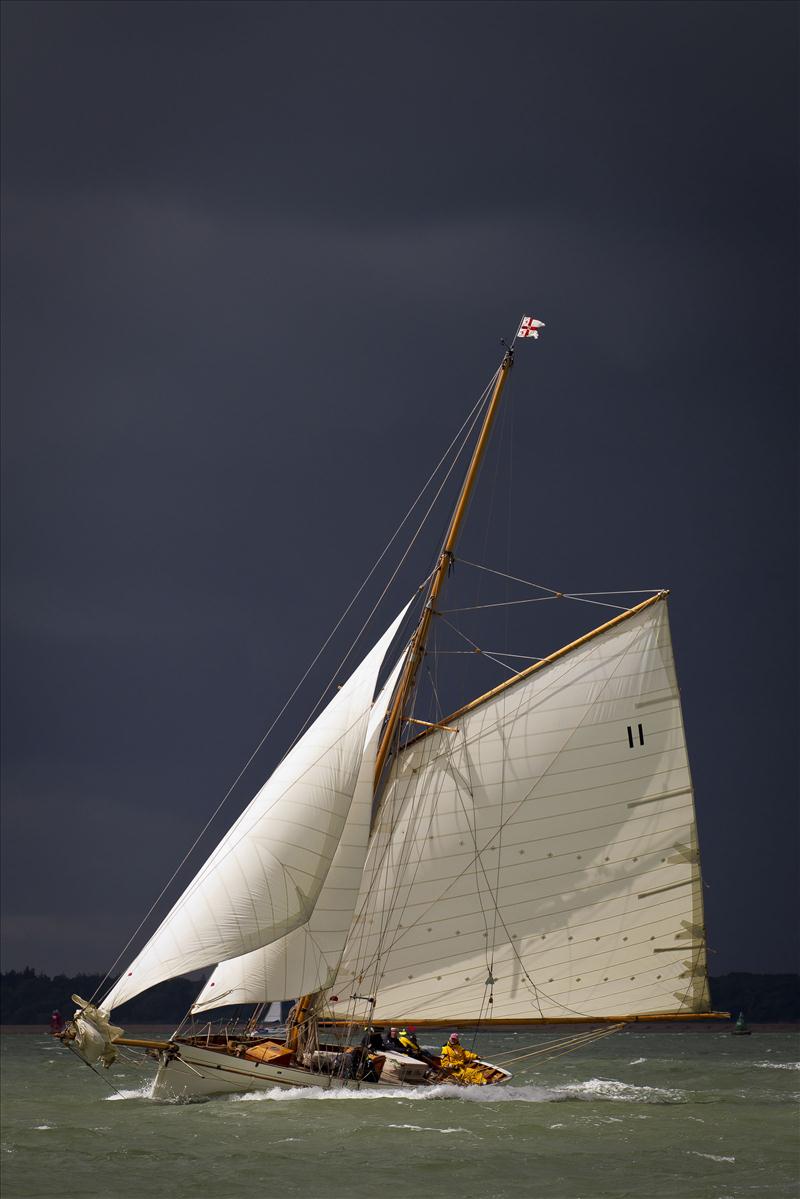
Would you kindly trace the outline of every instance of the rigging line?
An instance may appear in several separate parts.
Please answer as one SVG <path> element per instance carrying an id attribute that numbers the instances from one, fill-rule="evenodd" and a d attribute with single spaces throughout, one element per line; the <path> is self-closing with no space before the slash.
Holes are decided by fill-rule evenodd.
<path id="1" fill-rule="evenodd" d="M 494 651 L 476 650 L 438 650 L 437 655 L 444 655 L 472 656 L 477 652 L 481 653 L 487 656 L 492 655 L 500 657 L 505 657 L 519 659 L 527 661 L 543 661 L 543 658 L 535 656 L 510 653 L 502 651 Z"/>
<path id="2" fill-rule="evenodd" d="M 387 840 L 381 856 L 381 861 L 372 872 L 372 880 L 363 904 L 359 912 L 359 921 L 361 925 L 361 934 L 356 959 L 361 959 L 363 972 L 373 967 L 377 983 L 377 972 L 380 968 L 380 960 L 385 954 L 390 952 L 406 932 L 398 927 L 388 946 L 386 940 L 394 905 L 401 886 L 411 887 L 421 864 L 423 853 L 422 848 L 410 883 L 403 884 L 402 879 L 409 866 L 413 844 L 408 844 L 404 837 L 404 843 L 394 876 L 394 883 L 389 889 L 382 887 L 381 929 L 378 934 L 378 944 L 373 954 L 370 964 L 364 962 L 362 956 L 365 952 L 364 942 L 366 934 L 365 923 L 361 919 L 365 912 L 370 893 L 373 889 L 380 873 L 389 873 L 387 860 L 394 845 L 394 829 L 398 824 L 403 805 L 397 796 L 397 790 L 395 786 L 394 805 L 400 804 L 396 813 L 387 813 Z M 425 793 L 421 792 L 405 818 L 409 825 L 413 822 L 416 808 L 423 809 L 427 799 Z M 429 814 L 428 827 L 429 829 L 436 814 L 436 801 L 434 800 Z M 481 860 L 480 868 L 484 875 L 486 887 L 492 889 Z M 432 741 L 429 750 L 425 756 L 431 758 L 436 756 Z M 408 904 L 409 890 L 403 908 L 398 917 L 398 924 Z M 477 846 L 476 829 L 472 829 L 473 844 Z M 481 894 L 476 865 L 476 890 Z M 488 936 L 488 925 L 484 911 L 484 927 Z M 441 706 L 433 683 L 435 701 Z M 454 747 L 448 744 L 447 753 L 449 756 Z M 444 781 L 443 775 L 440 780 L 440 791 Z M 491 966 L 487 959 L 487 970 Z M 465 811 L 468 827 L 469 820 Z M 424 837 L 421 843 L 424 847 Z M 420 924 L 419 919 L 414 924 Z"/>
<path id="3" fill-rule="evenodd" d="M 514 1062 L 561 1048 L 568 1045 L 577 1044 L 594 1039 L 600 1033 L 610 1032 L 609 1027 L 600 1029 L 591 1029 L 560 1036 L 553 1040 L 538 1042 L 522 1047 L 521 1051 L 511 1050 L 493 1056 L 497 1064 L 502 1063 L 506 1066 Z M 624 1025 L 610 1026 L 615 1029 Z"/>
<path id="4" fill-rule="evenodd" d="M 376 949 L 373 956 L 373 971 L 374 987 L 377 992 L 379 982 L 383 975 L 379 974 L 381 958 L 388 954 L 406 930 L 399 931 L 410 898 L 422 858 L 421 849 L 409 881 L 403 881 L 412 865 L 412 858 L 414 839 L 404 839 L 394 873 L 394 883 L 391 889 L 382 888 L 382 897 L 381 922 Z M 413 802 L 408 818 L 409 827 L 415 817 L 415 807 L 421 809 L 424 802 L 424 795 L 419 795 L 416 806 Z M 396 820 L 388 830 L 387 854 L 394 844 L 394 832 L 398 822 Z M 388 947 L 386 943 L 390 933 L 390 924 L 396 918 L 397 926 Z M 404 888 L 406 892 L 406 899 L 398 910 L 397 899 Z M 419 691 L 418 687 L 414 692 L 413 705 L 418 701 Z M 402 809 L 402 802 L 398 811 L 398 817 Z M 387 867 L 393 864 L 388 860 Z M 428 830 L 431 823 L 429 819 Z"/>
<path id="5" fill-rule="evenodd" d="M 378 957 L 382 955 L 383 944 L 388 927 L 388 917 L 390 913 L 385 906 L 382 911 L 383 920 L 382 923 L 383 927 L 379 935 L 379 944 L 377 952 Z M 503 666 L 513 674 L 515 672 L 505 664 L 491 657 L 491 655 L 486 655 L 498 665 Z M 390 830 L 387 842 L 387 852 L 391 847 L 391 843 L 392 839 Z M 395 891 L 399 885 L 399 881 L 395 882 Z M 363 948 L 363 936 L 360 940 Z M 404 867 L 401 856 L 401 861 L 400 865 Z M 362 934 L 364 931 L 364 927 L 362 923 Z M 374 877 L 377 872 L 373 872 L 373 879 Z M 380 871 L 380 864 L 377 870 Z M 396 881 L 398 877 L 396 874 Z"/>
<path id="6" fill-rule="evenodd" d="M 586 596 L 601 595 L 633 595 L 644 594 L 651 595 L 660 594 L 666 590 L 663 587 L 656 589 L 642 589 L 612 590 L 594 591 L 579 593 L 569 593 L 569 598 L 578 598 Z"/>
<path id="7" fill-rule="evenodd" d="M 553 593 L 555 594 L 545 596 L 472 605 L 463 607 L 448 609 L 438 609 L 440 615 L 446 613 L 451 614 L 486 609 L 503 607 L 507 608 L 511 606 L 552 601 L 565 597 L 560 593 Z"/>
<path id="8" fill-rule="evenodd" d="M 617 677 L 620 670 L 626 659 L 641 638 L 644 630 L 640 629 L 638 635 L 632 639 L 630 644 L 620 653 L 612 671 L 608 678 L 604 680 L 600 693 L 592 702 L 586 705 L 586 711 L 581 720 L 564 741 L 550 763 L 537 778 L 530 789 L 515 806 L 508 818 L 510 822 L 523 805 L 530 800 L 534 792 L 549 774 L 558 759 L 583 726 L 594 706 L 601 701 L 602 697 L 610 683 Z M 520 713 L 524 700 L 524 693 L 522 693 L 519 700 L 516 711 L 513 716 L 503 719 L 502 728 L 516 720 Z M 569 674 L 582 664 L 576 660 L 565 673 Z"/>
<path id="9" fill-rule="evenodd" d="M 249 804 L 243 811 L 228 831 L 225 838 L 232 837 L 224 855 L 217 856 L 216 851 L 207 861 L 176 902 L 168 915 L 179 910 L 190 898 L 201 884 L 206 881 L 212 872 L 217 869 L 238 846 L 250 830 L 246 827 L 242 829 L 238 837 L 233 840 L 233 833 L 244 823 L 251 806 Z M 264 809 L 262 816 L 272 810 L 285 796 L 289 790 L 299 782 L 323 760 L 328 750 L 324 747 L 319 750 L 318 757 L 308 764 L 297 778 L 287 784 L 283 791 L 274 797 L 269 808 Z M 344 729 L 334 740 L 329 749 L 333 749 L 340 744 L 369 712 L 372 706 L 372 700 L 356 714 L 351 724 Z M 258 922 L 258 913 L 253 905 L 253 916 Z M 284 867 L 284 879 L 287 874 Z"/>
<path id="10" fill-rule="evenodd" d="M 500 803 L 499 823 L 497 833 L 496 870 L 495 896 L 499 896 L 500 886 L 500 871 L 502 851 L 502 840 L 504 828 L 505 776 L 508 757 L 507 751 L 506 729 L 498 729 L 502 750 L 501 757 L 502 761 L 501 768 Z M 498 910 L 497 899 L 495 898 L 495 917 L 493 925 L 492 938 L 492 959 L 490 967 L 489 977 L 493 977 L 494 956 L 497 934 L 497 916 Z"/>
<path id="11" fill-rule="evenodd" d="M 538 995 L 541 994 L 547 1001 L 564 1010 L 576 1015 L 587 1015 L 554 999 L 541 989 L 532 979 L 525 966 L 521 956 L 510 935 L 504 920 L 498 909 L 498 914 L 507 936 L 509 945 L 516 957 L 525 976 L 532 985 L 541 1010 Z M 606 679 L 599 695 L 594 702 L 599 702 L 603 694 L 627 656 L 631 651 L 630 645 L 620 657 L 608 679 Z M 511 820 L 516 812 L 531 796 L 551 767 L 547 767 L 523 800 L 517 804 L 508 819 Z M 592 706 L 587 704 L 587 712 L 561 748 L 560 753 L 563 753 L 564 749 L 582 726 Z M 633 638 L 633 644 L 641 638 Z M 554 757 L 554 762 L 559 755 Z"/>
<path id="12" fill-rule="evenodd" d="M 441 752 L 435 748 L 435 738 L 430 738 L 430 744 L 416 772 L 419 775 L 439 757 L 447 759 L 450 771 L 457 784 L 460 772 L 452 761 L 455 747 L 450 739 L 442 743 L 443 748 Z M 420 924 L 435 903 L 439 902 L 473 865 L 471 860 L 458 875 L 451 879 L 443 892 L 427 906 L 417 919 L 416 924 Z M 509 718 L 509 723 L 518 717 L 526 699 L 523 693 L 517 698 L 515 714 Z M 438 771 L 440 792 L 444 783 L 445 771 Z M 431 818 L 432 822 L 438 800 L 438 794 L 432 807 Z M 473 842 L 477 853 L 483 852 L 477 850 L 477 835 L 473 830 Z M 466 781 L 468 791 L 473 786 L 469 777 Z M 465 740 L 465 750 L 471 743 L 466 741 L 466 734 L 461 733 Z M 465 818 L 469 827 L 469 819 L 465 812 Z M 421 792 L 420 803 L 424 796 Z M 491 886 L 486 879 L 487 887 Z"/>
<path id="13" fill-rule="evenodd" d="M 514 510 L 512 502 L 513 488 L 513 458 L 514 436 L 514 417 L 513 392 L 511 399 L 506 406 L 509 414 L 509 426 L 510 432 L 508 452 L 508 501 L 506 519 L 506 544 L 505 567 L 506 571 L 510 570 L 512 535 L 512 523 Z M 504 640 L 507 647 L 509 636 L 509 613 L 507 609 L 504 614 Z M 506 600 L 509 595 L 509 580 L 505 580 L 504 585 Z"/>
<path id="14" fill-rule="evenodd" d="M 111 1083 L 109 1079 L 100 1073 L 93 1065 L 80 1055 L 80 1053 L 68 1042 L 61 1042 L 66 1044 L 70 1051 L 84 1064 L 118 1095 L 124 1099 L 125 1095 Z"/>
<path id="15" fill-rule="evenodd" d="M 415 797 L 412 791 L 410 803 L 404 805 L 409 793 L 407 789 L 403 797 L 398 796 L 398 781 L 396 776 L 392 812 L 387 812 L 386 839 L 378 866 L 374 870 L 360 913 L 365 914 L 371 893 L 375 892 L 381 894 L 380 928 L 377 934 L 377 943 L 368 962 L 365 958 L 369 951 L 366 945 L 366 927 L 363 923 L 358 955 L 365 955 L 361 959 L 363 972 L 371 970 L 376 992 L 381 974 L 381 959 L 385 957 L 408 930 L 396 928 L 391 940 L 387 943 L 391 918 L 396 915 L 399 927 L 406 909 L 413 885 L 422 860 L 423 852 L 421 847 L 410 882 L 404 884 L 403 879 L 410 866 L 413 838 L 407 846 L 405 838 L 396 863 L 392 859 L 392 850 L 396 848 L 395 833 L 402 816 L 409 827 L 424 809 L 427 797 L 423 790 Z M 376 888 L 375 884 L 380 875 L 391 878 L 389 869 L 394 866 L 394 880 L 391 886 Z M 398 895 L 402 887 L 407 887 L 406 900 L 398 914 L 395 909 Z M 426 835 L 430 830 L 436 811 L 435 801 L 429 815 Z M 439 779 L 439 790 L 443 787 L 444 776 Z M 424 847 L 426 836 L 421 840 Z M 404 806 L 409 808 L 405 815 Z"/>
<path id="16" fill-rule="evenodd" d="M 470 773 L 470 765 L 469 756 L 464 745 L 464 757 L 467 776 L 466 779 L 467 789 L 472 805 L 472 823 L 469 813 L 461 795 L 460 780 L 462 776 L 460 771 L 453 761 L 456 746 L 450 740 L 445 750 L 449 769 L 454 781 L 461 808 L 473 842 L 473 847 L 477 852 L 477 813 L 475 809 L 475 803 L 474 790 Z M 478 874 L 478 860 L 475 856 L 475 891 L 480 905 L 488 952 L 489 927 L 483 901 Z M 490 966 L 487 951 L 486 958 L 486 966 L 490 971 Z M 436 697 L 437 706 L 441 708 L 437 692 Z"/>
<path id="17" fill-rule="evenodd" d="M 492 520 L 498 488 L 498 482 L 506 424 L 507 406 L 503 405 L 500 415 L 499 426 L 495 440 L 496 450 L 494 450 L 494 469 L 489 490 L 488 502 L 484 526 L 483 544 L 481 553 L 484 558 L 487 554 Z M 481 575 L 477 576 L 476 604 L 480 597 L 480 592 L 483 579 Z"/>
<path id="18" fill-rule="evenodd" d="M 508 671 L 512 676 L 518 673 L 514 668 L 496 658 L 488 651 L 482 649 L 455 625 L 444 617 L 441 613 L 437 613 L 440 618 L 469 644 L 473 647 L 474 651 L 487 658 Z"/>
<path id="19" fill-rule="evenodd" d="M 557 1053 L 552 1054 L 544 1060 L 548 1060 L 546 1061 L 554 1060 L 571 1052 L 578 1048 L 582 1047 L 582 1042 L 581 1045 L 566 1048 Z M 618 1026 L 612 1026 L 612 1028 L 602 1033 L 598 1033 L 597 1037 L 592 1039 L 602 1039 L 603 1036 L 611 1035 L 625 1027 L 623 1024 Z"/>
<path id="20" fill-rule="evenodd" d="M 554 685 L 562 687 L 565 680 L 569 682 L 569 675 L 580 668 L 585 668 L 591 659 L 580 654 L 576 654 L 566 668 L 564 675 L 551 678 L 543 684 L 538 696 L 539 703 L 550 697 L 550 688 Z M 618 659 L 615 669 L 615 675 L 628 653 L 630 647 L 618 651 Z M 509 717 L 503 716 L 502 721 L 503 727 L 517 718 L 518 712 Z M 471 735 L 470 745 L 482 735 L 482 729 Z M 471 713 L 463 711 L 462 716 L 467 717 Z M 567 660 L 566 658 L 561 661 L 562 668 Z M 522 803 L 528 797 L 523 797 Z M 624 678 L 637 676 L 631 675 Z M 643 778 L 650 776 L 639 776 Z"/>
<path id="21" fill-rule="evenodd" d="M 585 1033 L 579 1034 L 553 1042 L 546 1042 L 528 1051 L 509 1058 L 507 1054 L 503 1055 L 493 1055 L 498 1065 L 503 1064 L 503 1068 L 518 1061 L 533 1057 L 542 1056 L 548 1061 L 622 1030 L 625 1026 L 624 1021 L 606 1028 L 595 1029 Z"/>
<path id="22" fill-rule="evenodd" d="M 541 1013 L 540 993 L 548 1002 L 575 1015 L 586 1015 L 586 1014 L 557 1001 L 542 990 L 531 977 L 517 948 L 514 943 L 504 919 L 495 900 L 497 914 L 505 932 L 509 946 L 517 960 L 524 975 L 530 984 Z M 642 629 L 638 638 L 634 637 L 631 644 L 621 653 L 609 677 L 605 680 L 600 694 L 594 702 L 599 702 L 608 685 L 614 679 L 629 653 L 641 638 Z M 542 773 L 526 795 L 517 803 L 505 822 L 511 821 L 518 810 L 530 799 L 536 789 L 549 772 L 549 766 Z M 559 753 L 554 756 L 552 766 L 587 719 L 593 705 L 589 704 L 583 718 L 561 747 Z M 444 746 L 444 756 L 449 757 L 452 753 L 452 741 L 447 741 Z M 451 880 L 448 891 L 469 868 L 471 862 L 455 880 Z M 517 707 L 517 714 L 522 709 L 522 695 Z M 477 851 L 476 845 L 476 854 L 480 855 L 483 851 Z M 422 914 L 416 923 L 420 924 Z M 485 871 L 481 860 L 481 869 Z M 491 886 L 486 878 L 487 886 Z"/>
<path id="23" fill-rule="evenodd" d="M 478 882 L 478 864 L 482 874 L 494 908 L 495 917 L 494 928 L 496 934 L 497 919 L 502 924 L 509 946 L 516 956 L 523 973 L 533 988 L 533 994 L 541 1015 L 543 1015 L 537 987 L 527 971 L 519 953 L 513 943 L 513 939 L 500 911 L 497 895 L 493 891 L 483 862 L 482 851 L 478 850 L 477 837 L 477 813 L 476 824 L 472 830 L 474 854 L 473 860 L 458 877 L 463 877 L 471 864 L 475 866 L 476 888 L 488 941 L 488 925 L 483 904 L 482 892 Z M 456 784 L 456 792 L 469 827 L 469 820 L 458 785 L 459 773 L 452 765 L 452 759 L 455 749 L 451 741 L 445 744 L 445 756 L 451 759 L 450 770 Z M 474 795 L 471 778 L 468 778 L 468 788 L 474 804 Z M 465 753 L 465 757 L 469 771 L 469 755 Z M 449 891 L 456 879 L 444 891 Z M 487 961 L 487 967 L 491 973 L 491 966 Z"/>
<path id="24" fill-rule="evenodd" d="M 471 421 L 449 467 L 397 565 L 341 661 L 334 672 L 309 715 L 292 742 L 291 749 L 303 734 L 323 700 L 388 591 L 409 555 L 429 516 L 454 470 L 482 414 L 492 383 L 486 390 L 464 423 L 448 449 L 448 452 L 471 417 Z M 342 620 L 358 597 L 359 591 L 344 614 Z M 425 586 L 425 581 L 417 589 L 421 593 Z M 428 576 L 428 580 L 436 569 L 435 565 Z M 438 470 L 443 458 L 435 469 Z M 427 489 L 429 481 L 423 490 Z M 412 507 L 417 505 L 418 499 Z M 388 548 L 388 543 L 384 553 Z"/>
<path id="25" fill-rule="evenodd" d="M 398 939 L 400 926 L 408 904 L 422 857 L 421 851 L 414 866 L 410 880 L 404 884 L 402 880 L 412 866 L 412 856 L 416 839 L 404 837 L 396 867 L 393 887 L 390 893 L 384 892 L 382 900 L 383 907 L 382 911 L 383 919 L 381 927 L 377 955 L 378 961 L 383 954 L 391 920 L 396 917 L 398 926 L 393 939 L 387 950 L 391 950 Z M 418 810 L 423 807 L 424 796 L 420 795 L 416 804 L 413 803 L 407 819 L 410 828 Z M 406 888 L 406 897 L 401 908 L 397 910 L 396 904 L 400 891 Z M 416 687 L 412 702 L 412 712 L 416 710 L 415 706 L 420 698 L 420 689 Z M 393 844 L 394 826 L 389 830 L 389 845 Z M 430 668 L 426 665 L 426 670 L 430 677 Z M 433 639 L 435 645 L 436 633 L 435 629 Z M 398 816 L 402 810 L 401 804 Z M 437 714 L 435 708 L 433 714 Z"/>
<path id="26" fill-rule="evenodd" d="M 564 598 L 580 602 L 592 604 L 597 606 L 601 606 L 619 611 L 627 611 L 627 606 L 607 603 L 597 600 L 590 599 L 583 596 L 572 593 L 564 593 Z"/>
<path id="27" fill-rule="evenodd" d="M 422 859 L 421 850 L 410 883 L 403 883 L 403 878 L 410 867 L 414 838 L 408 844 L 404 841 L 397 863 L 392 863 L 392 850 L 396 848 L 394 833 L 403 810 L 403 799 L 398 796 L 397 777 L 392 798 L 392 810 L 385 809 L 382 819 L 381 831 L 385 830 L 386 840 L 378 864 L 373 868 L 370 883 L 358 916 L 361 926 L 356 961 L 361 967 L 361 975 L 372 968 L 375 987 L 377 991 L 379 963 L 404 933 L 398 928 L 387 947 L 387 938 L 392 917 L 396 915 L 399 924 L 405 911 L 410 893 L 410 889 L 399 915 L 394 911 L 397 898 L 402 887 L 412 887 Z M 387 888 L 384 884 L 380 889 L 381 895 L 380 927 L 377 934 L 377 944 L 368 963 L 365 959 L 366 924 L 362 918 L 366 912 L 370 896 L 380 875 L 391 877 L 390 868 L 394 865 L 394 883 Z M 425 802 L 425 794 L 420 794 L 410 808 L 405 818 L 410 825 L 417 809 L 423 810 Z M 411 705 L 416 705 L 420 697 L 419 687 L 415 689 Z M 435 804 L 428 823 L 429 829 L 435 813 Z"/>
<path id="28" fill-rule="evenodd" d="M 97 996 L 160 901 L 217 816 L 262 747 L 346 617 L 428 487 L 465 428 L 470 426 L 452 463 L 398 565 L 345 656 L 345 661 L 406 559 L 441 492 L 452 473 L 487 400 L 496 377 L 496 373 L 464 421 L 416 498 L 325 641 L 218 804 L 202 828 L 95 990 L 91 1001 Z M 321 701 L 321 696 L 307 720 L 306 726 Z M 330 681 L 323 692 L 323 697 L 330 686 Z"/>
<path id="29" fill-rule="evenodd" d="M 392 834 L 395 823 L 394 810 L 400 803 L 397 796 L 397 780 L 395 771 L 394 788 L 391 787 L 391 777 L 387 784 L 376 827 L 371 840 L 376 849 L 374 854 L 369 853 L 365 862 L 363 876 L 366 880 L 369 869 L 369 878 L 360 904 L 354 912 L 350 927 L 359 927 L 355 939 L 352 970 L 353 977 L 360 986 L 369 970 L 373 972 L 373 990 L 377 990 L 377 975 L 389 914 L 386 910 L 388 889 L 382 884 L 378 889 L 377 882 L 383 876 L 388 876 L 393 842 Z M 378 890 L 382 896 L 381 925 L 377 933 L 377 948 L 370 958 L 367 942 L 374 934 L 368 930 L 366 917 L 372 896 Z M 398 722 L 394 737 L 395 762 L 402 728 Z M 384 844 L 377 849 L 383 836 Z"/>
<path id="30" fill-rule="evenodd" d="M 454 781 L 457 795 L 466 821 L 469 828 L 475 853 L 474 861 L 475 871 L 475 890 L 480 906 L 486 941 L 485 965 L 490 975 L 492 974 L 495 924 L 493 928 L 491 958 L 489 951 L 489 926 L 478 874 L 478 863 L 487 886 L 491 891 L 491 885 L 477 850 L 478 838 L 478 819 L 475 804 L 474 788 L 470 766 L 470 759 L 465 735 L 462 728 L 464 765 L 465 763 L 467 790 L 471 800 L 473 820 L 470 825 L 469 813 L 461 795 L 460 780 L 463 776 L 453 762 L 456 746 L 451 740 L 446 744 L 445 753 L 449 760 L 448 765 Z"/>
<path id="31" fill-rule="evenodd" d="M 513 581 L 541 590 L 549 592 L 556 598 L 560 593 L 556 589 L 521 578 L 496 569 L 487 567 L 483 565 L 469 561 L 458 556 L 457 561 L 463 565 L 469 566 L 498 576 Z"/>

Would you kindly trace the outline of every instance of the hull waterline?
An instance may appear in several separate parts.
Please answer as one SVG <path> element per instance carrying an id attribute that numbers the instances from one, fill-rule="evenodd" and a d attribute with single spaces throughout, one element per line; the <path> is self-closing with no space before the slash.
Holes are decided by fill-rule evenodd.
<path id="1" fill-rule="evenodd" d="M 314 1088 L 333 1091 L 349 1091 L 390 1092 L 399 1088 L 413 1092 L 422 1086 L 436 1085 L 432 1082 L 411 1084 L 401 1082 L 394 1078 L 386 1081 L 368 1082 L 358 1079 L 345 1079 L 291 1065 L 279 1065 L 262 1061 L 251 1061 L 234 1055 L 174 1041 L 171 1050 L 159 1054 L 159 1065 L 151 1094 L 152 1099 L 164 1101 L 182 1100 L 187 1101 L 198 1098 L 272 1090 L 276 1088 Z M 505 1081 L 512 1076 L 498 1067 L 492 1068 L 503 1077 L 497 1081 Z"/>

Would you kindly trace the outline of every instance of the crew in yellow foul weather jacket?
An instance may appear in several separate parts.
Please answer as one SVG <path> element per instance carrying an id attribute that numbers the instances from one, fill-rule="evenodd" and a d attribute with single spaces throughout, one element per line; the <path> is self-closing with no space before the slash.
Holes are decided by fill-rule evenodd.
<path id="1" fill-rule="evenodd" d="M 413 1025 L 399 1030 L 398 1035 L 398 1039 L 403 1048 L 403 1051 L 410 1056 L 434 1066 L 436 1065 L 435 1058 L 427 1052 L 421 1049 Z"/>
<path id="2" fill-rule="evenodd" d="M 468 1064 L 478 1059 L 476 1054 L 463 1048 L 460 1043 L 458 1033 L 454 1032 L 450 1036 L 446 1045 L 442 1047 L 440 1058 L 442 1067 L 449 1071 L 454 1078 L 462 1083 L 473 1085 L 483 1085 L 487 1081 L 480 1070 Z"/>

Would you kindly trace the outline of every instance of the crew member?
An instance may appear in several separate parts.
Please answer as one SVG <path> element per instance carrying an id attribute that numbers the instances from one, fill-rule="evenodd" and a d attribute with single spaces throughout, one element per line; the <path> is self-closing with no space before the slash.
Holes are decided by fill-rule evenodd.
<path id="1" fill-rule="evenodd" d="M 397 1027 L 393 1026 L 390 1029 L 389 1036 L 385 1038 L 383 1044 L 385 1049 L 389 1051 L 402 1053 L 406 1052 L 405 1048 L 400 1040 Z"/>
<path id="2" fill-rule="evenodd" d="M 405 1053 L 420 1060 L 430 1064 L 435 1064 L 435 1059 L 429 1054 L 422 1050 L 417 1040 L 415 1028 L 412 1025 L 399 1030 L 398 1037 Z"/>
<path id="3" fill-rule="evenodd" d="M 484 1085 L 487 1080 L 479 1069 L 469 1065 L 470 1062 L 477 1061 L 477 1055 L 461 1046 L 458 1032 L 453 1032 L 450 1036 L 446 1045 L 442 1047 L 440 1058 L 442 1068 L 460 1083 L 471 1085 Z"/>
<path id="4" fill-rule="evenodd" d="M 381 1029 L 376 1029 L 371 1026 L 366 1031 L 361 1040 L 361 1045 L 369 1049 L 370 1053 L 379 1053 L 383 1051 L 384 1047 L 384 1043 Z"/>

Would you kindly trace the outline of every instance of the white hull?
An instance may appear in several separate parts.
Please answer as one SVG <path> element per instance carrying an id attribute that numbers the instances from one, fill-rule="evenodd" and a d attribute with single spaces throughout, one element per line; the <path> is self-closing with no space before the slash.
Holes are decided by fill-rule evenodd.
<path id="1" fill-rule="evenodd" d="M 229 1054 L 179 1042 L 177 1056 L 162 1053 L 151 1096 L 155 1100 L 187 1100 L 215 1095 L 238 1094 L 284 1088 L 312 1087 L 330 1090 L 370 1091 L 375 1092 L 395 1090 L 400 1086 L 411 1091 L 418 1088 L 418 1084 L 399 1083 L 395 1080 L 374 1083 L 353 1079 L 343 1079 L 297 1067 L 252 1061 Z"/>

